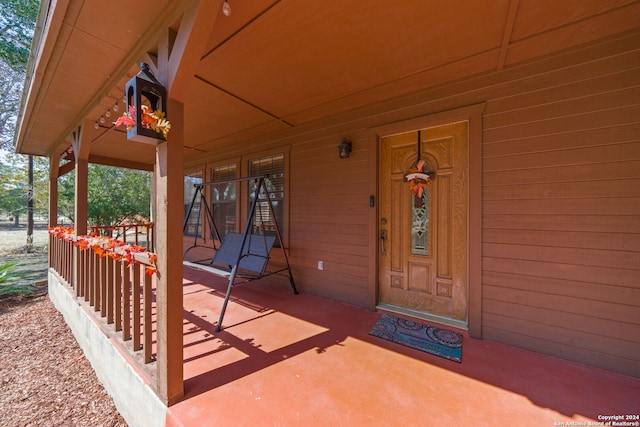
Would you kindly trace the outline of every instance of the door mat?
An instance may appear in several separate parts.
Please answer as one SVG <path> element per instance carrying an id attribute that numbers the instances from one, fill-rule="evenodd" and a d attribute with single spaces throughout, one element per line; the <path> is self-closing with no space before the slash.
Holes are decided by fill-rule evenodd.
<path id="1" fill-rule="evenodd" d="M 368 334 L 415 349 L 419 350 L 450 360 L 461 363 L 462 349 L 462 335 L 456 332 L 400 318 L 387 314 L 383 314 L 381 320 L 380 318 Z"/>

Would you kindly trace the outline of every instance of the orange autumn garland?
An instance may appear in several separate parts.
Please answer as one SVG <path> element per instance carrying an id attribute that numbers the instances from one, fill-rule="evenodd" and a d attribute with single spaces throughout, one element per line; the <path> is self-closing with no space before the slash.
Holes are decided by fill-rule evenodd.
<path id="1" fill-rule="evenodd" d="M 71 242 L 82 250 L 86 250 L 90 248 L 100 257 L 109 257 L 117 261 L 124 260 L 129 265 L 136 263 L 146 265 L 145 272 L 147 275 L 151 276 L 157 272 L 156 264 L 157 258 L 157 254 L 146 252 L 149 264 L 138 261 L 134 253 L 145 253 L 145 248 L 136 245 L 126 244 L 119 240 L 105 236 L 98 236 L 95 232 L 90 235 L 76 236 L 74 227 L 57 226 L 47 229 L 52 236 Z"/>

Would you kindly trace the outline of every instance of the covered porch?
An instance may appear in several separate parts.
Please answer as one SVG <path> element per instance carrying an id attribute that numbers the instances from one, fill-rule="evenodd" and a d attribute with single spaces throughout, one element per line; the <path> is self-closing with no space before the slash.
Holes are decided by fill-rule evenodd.
<path id="1" fill-rule="evenodd" d="M 184 271 L 184 311 L 185 398 L 169 409 L 167 425 L 492 425 L 498 420 L 511 420 L 523 426 L 551 425 L 555 422 L 598 420 L 598 415 L 637 414 L 637 399 L 640 395 L 640 379 L 625 376 L 493 342 L 470 338 L 464 331 L 463 358 L 460 364 L 370 336 L 369 332 L 381 314 L 306 294 L 293 295 L 288 287 L 265 282 L 255 282 L 235 288 L 222 332 L 213 332 L 226 286 L 225 280 L 187 267 Z"/>
<path id="2" fill-rule="evenodd" d="M 512 1 L 445 3 L 417 0 L 395 5 L 385 1 L 269 0 L 243 2 L 216 0 L 163 0 L 154 5 L 127 1 L 43 1 L 16 135 L 16 152 L 50 158 L 50 226 L 56 227 L 59 177 L 75 170 L 75 230 L 51 247 L 50 293 L 130 425 L 283 424 L 488 424 L 508 420 L 529 426 L 602 419 L 598 416 L 636 415 L 639 387 L 640 162 L 639 83 L 640 36 L 638 0 L 602 2 Z M 227 281 L 183 266 L 183 224 L 189 179 L 206 182 L 252 176 L 266 164 L 281 178 L 277 191 L 284 242 L 301 295 L 273 278 L 235 288 L 222 331 L 214 331 Z M 89 163 L 151 171 L 155 250 L 134 257 L 133 267 L 77 244 L 89 232 L 87 179 Z M 461 365 L 382 341 L 367 335 L 385 304 L 396 303 L 383 295 L 390 286 L 401 290 L 400 308 L 411 310 L 416 289 L 424 294 L 424 314 L 459 322 L 465 338 Z M 163 89 L 171 133 L 139 141 L 113 122 L 135 98 L 123 90 L 140 70 L 139 62 L 147 63 Z M 405 174 L 426 159 L 435 176 L 422 212 L 415 213 Z M 238 232 L 246 219 L 250 197 L 245 184 L 229 193 L 227 225 Z M 415 253 L 408 243 L 414 218 L 422 218 L 423 252 Z M 337 148 L 348 142 L 346 156 Z"/>
<path id="3" fill-rule="evenodd" d="M 604 416 L 637 414 L 637 401 L 640 394 L 640 379 L 486 340 L 473 339 L 464 331 L 462 360 L 460 364 L 371 336 L 369 331 L 382 314 L 308 294 L 294 295 L 287 286 L 263 280 L 234 287 L 221 332 L 214 332 L 228 283 L 225 279 L 202 270 L 183 267 L 183 318 L 184 396 L 169 408 L 161 406 L 148 386 L 133 399 L 122 393 L 113 394 L 118 409 L 130 420 L 136 420 L 145 425 L 187 426 L 224 425 L 491 425 L 497 421 L 512 420 L 523 426 L 558 425 L 586 425 L 590 422 L 605 422 Z M 134 371 L 145 384 L 153 384 L 154 370 L 144 368 L 133 354 L 120 351 L 101 361 L 113 367 L 108 377 L 127 376 L 116 368 L 123 365 L 123 371 Z M 50 295 L 67 319 L 73 317 L 72 310 L 82 310 L 69 286 L 61 282 Z M 83 310 L 90 316 L 95 316 L 91 326 L 103 330 L 96 335 L 112 347 L 117 339 L 97 311 Z M 152 340 L 154 347 L 157 337 L 153 327 Z"/>

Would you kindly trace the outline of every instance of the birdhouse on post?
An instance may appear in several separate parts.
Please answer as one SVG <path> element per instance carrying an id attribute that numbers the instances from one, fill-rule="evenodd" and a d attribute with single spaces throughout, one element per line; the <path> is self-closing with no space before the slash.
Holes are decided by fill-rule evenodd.
<path id="1" fill-rule="evenodd" d="M 169 121 L 165 118 L 167 98 L 166 89 L 155 77 L 148 64 L 141 63 L 139 73 L 128 81 L 126 85 L 126 107 L 125 116 L 128 116 L 129 121 L 121 124 L 127 124 L 127 138 L 134 141 L 153 144 L 166 140 L 170 127 Z"/>

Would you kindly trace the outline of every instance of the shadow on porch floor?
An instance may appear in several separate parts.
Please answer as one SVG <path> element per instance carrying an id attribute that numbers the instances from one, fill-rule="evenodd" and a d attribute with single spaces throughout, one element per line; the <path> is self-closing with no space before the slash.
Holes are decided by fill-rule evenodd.
<path id="1" fill-rule="evenodd" d="M 261 281 L 234 287 L 221 332 L 214 332 L 226 288 L 226 280 L 205 272 L 184 267 L 184 359 L 185 397 L 168 410 L 167 426 L 309 425 L 320 426 L 474 425 L 485 426 L 506 422 L 521 426 L 551 426 L 572 421 L 599 421 L 598 416 L 636 414 L 640 413 L 640 379 L 626 376 L 493 342 L 469 338 L 464 332 L 463 356 L 460 364 L 372 337 L 367 334 L 381 314 L 305 294 L 293 295 L 290 288 Z"/>

